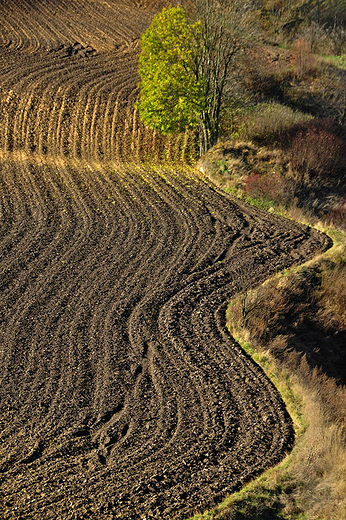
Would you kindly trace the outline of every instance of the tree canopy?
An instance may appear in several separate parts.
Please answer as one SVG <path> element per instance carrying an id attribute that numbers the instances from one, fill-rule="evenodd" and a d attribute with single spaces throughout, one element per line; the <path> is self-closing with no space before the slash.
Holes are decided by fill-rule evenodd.
<path id="1" fill-rule="evenodd" d="M 170 133 L 176 130 L 182 131 L 187 127 L 195 127 L 205 106 L 203 82 L 196 79 L 194 72 L 194 63 L 196 56 L 200 51 L 200 22 L 190 23 L 187 19 L 185 10 L 181 7 L 166 8 L 154 17 L 150 26 L 141 37 L 141 54 L 139 60 L 139 69 L 141 94 L 138 106 L 141 117 L 145 124 L 159 130 L 164 134 Z"/>
<path id="2" fill-rule="evenodd" d="M 141 119 L 149 126 L 157 129 L 165 134 L 188 127 L 197 129 L 199 137 L 200 155 L 204 154 L 218 139 L 222 104 L 231 64 L 236 55 L 253 35 L 252 4 L 251 0 L 190 0 L 188 10 L 180 6 L 165 8 L 153 18 L 152 23 L 141 37 L 141 52 L 139 60 L 140 90 L 140 98 L 138 104 Z"/>

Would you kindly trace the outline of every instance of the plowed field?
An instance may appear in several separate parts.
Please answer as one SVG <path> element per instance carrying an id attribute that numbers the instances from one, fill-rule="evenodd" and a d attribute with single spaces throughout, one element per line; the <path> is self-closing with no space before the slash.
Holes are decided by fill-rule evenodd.
<path id="1" fill-rule="evenodd" d="M 144 129 L 132 107 L 138 93 L 137 85 L 139 80 L 136 72 L 139 36 L 149 24 L 152 14 L 151 10 L 136 7 L 135 2 L 92 0 L 53 0 L 0 0 L 0 115 L 1 121 L 0 148 L 4 150 L 24 150 L 41 154 L 49 153 L 75 157 L 93 157 L 99 160 L 111 160 L 156 155 L 160 149 L 160 138 L 156 133 Z M 165 152 L 169 156 L 181 143 L 171 143 Z"/>
<path id="2" fill-rule="evenodd" d="M 244 206 L 185 169 L 116 166 L 110 159 L 120 159 L 126 146 L 135 155 L 144 145 L 131 103 L 136 93 L 136 39 L 151 18 L 148 9 L 114 1 L 18 1 L 0 2 L 1 39 L 0 57 L 1 111 L 0 162 L 0 423 L 0 516 L 5 519 L 180 519 L 210 506 L 283 457 L 293 442 L 292 425 L 278 392 L 255 363 L 239 347 L 225 329 L 225 309 L 230 297 L 242 288 L 243 279 L 257 284 L 274 272 L 304 260 L 329 246 L 327 238 L 311 229 Z"/>

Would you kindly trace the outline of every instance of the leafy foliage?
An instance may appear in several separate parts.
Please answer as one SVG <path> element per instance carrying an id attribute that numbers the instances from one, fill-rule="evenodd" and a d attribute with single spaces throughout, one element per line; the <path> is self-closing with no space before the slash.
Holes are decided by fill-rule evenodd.
<path id="1" fill-rule="evenodd" d="M 187 11 L 181 7 L 172 7 L 166 8 L 154 17 L 151 24 L 141 39 L 141 53 L 139 61 L 140 86 L 141 90 L 138 105 L 140 116 L 146 125 L 157 129 L 166 134 L 176 130 L 181 131 L 187 128 L 197 128 L 201 156 L 218 141 L 222 107 L 230 78 L 230 71 L 235 57 L 253 37 L 253 11 L 252 0 L 235 0 L 231 3 L 217 0 L 192 0 Z"/>
<path id="2" fill-rule="evenodd" d="M 188 127 L 192 128 L 197 125 L 200 112 L 204 109 L 206 102 L 204 95 L 202 79 L 197 80 L 193 71 L 196 58 L 201 48 L 200 33 L 200 22 L 189 23 L 185 11 L 182 7 L 171 7 L 165 9 L 154 17 L 151 24 L 142 36 L 141 41 L 141 54 L 139 60 L 139 73 L 141 78 L 140 89 L 140 99 L 137 105 L 142 119 L 147 126 L 160 130 L 164 135 L 176 130 L 181 131 Z"/>

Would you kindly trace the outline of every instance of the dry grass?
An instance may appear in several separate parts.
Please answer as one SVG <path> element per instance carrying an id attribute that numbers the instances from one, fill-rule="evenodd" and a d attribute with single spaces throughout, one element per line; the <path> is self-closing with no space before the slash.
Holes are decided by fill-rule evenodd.
<path id="1" fill-rule="evenodd" d="M 293 496 L 308 519 L 343 519 L 346 508 L 346 485 L 345 478 L 346 470 L 345 423 L 334 421 L 331 417 L 326 405 L 322 400 L 323 386 L 323 379 L 313 386 L 313 378 L 307 371 L 308 383 L 303 382 L 303 373 L 295 384 L 296 391 L 302 397 L 303 405 L 303 413 L 308 421 L 307 429 L 298 441 L 295 452 L 293 453 L 290 471 L 297 483 L 301 482 L 302 486 L 298 486 Z M 342 397 L 345 403 L 346 397 L 346 390 L 336 389 L 335 399 Z"/>
<path id="2" fill-rule="evenodd" d="M 316 318 L 321 322 L 326 329 L 346 330 L 346 264 L 336 266 L 332 269 L 322 273 L 322 279 L 319 294 L 319 311 Z"/>
<path id="3" fill-rule="evenodd" d="M 277 102 L 270 102 L 268 103 L 259 103 L 254 109 L 245 119 L 242 124 L 241 137 L 260 143 L 268 145 L 282 142 L 286 137 L 287 131 L 292 127 L 298 124 L 309 121 L 313 118 L 308 115 Z"/>

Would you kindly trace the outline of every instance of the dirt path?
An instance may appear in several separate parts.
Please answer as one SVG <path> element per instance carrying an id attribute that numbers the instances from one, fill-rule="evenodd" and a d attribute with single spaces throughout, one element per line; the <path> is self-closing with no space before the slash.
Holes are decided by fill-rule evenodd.
<path id="1" fill-rule="evenodd" d="M 257 283 L 270 273 L 311 256 L 327 246 L 326 238 L 310 229 L 242 207 L 200 179 L 183 172 L 123 170 L 117 173 L 105 166 L 97 170 L 82 162 L 68 166 L 65 161 L 17 158 L 6 157 L 1 160 L 1 361 L 1 484 L 3 500 L 0 511 L 3 518 L 72 518 L 173 519 L 206 509 L 271 464 L 280 460 L 293 441 L 292 425 L 277 392 L 258 367 L 236 345 L 224 327 L 224 309 L 231 295 L 239 289 L 237 281 L 244 273 Z"/>

